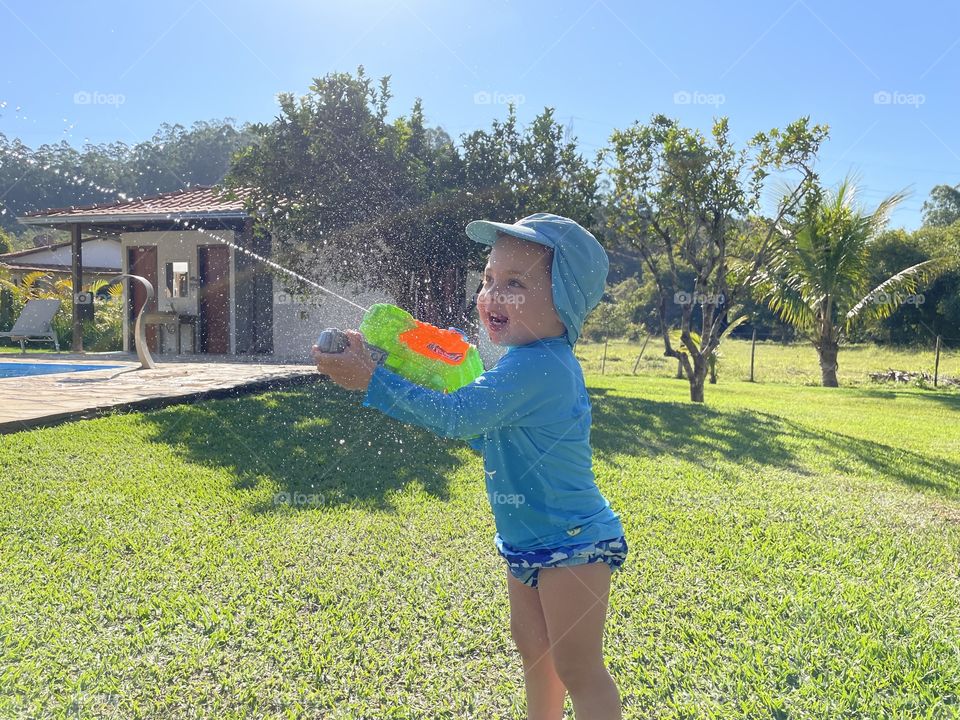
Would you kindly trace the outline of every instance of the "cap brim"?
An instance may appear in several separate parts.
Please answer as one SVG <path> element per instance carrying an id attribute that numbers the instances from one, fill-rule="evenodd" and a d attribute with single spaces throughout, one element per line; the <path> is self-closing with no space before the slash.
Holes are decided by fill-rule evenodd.
<path id="1" fill-rule="evenodd" d="M 482 220 L 477 220 L 469 223 L 466 227 L 466 234 L 474 241 L 483 244 L 493 246 L 499 233 L 506 234 L 524 240 L 535 242 L 552 248 L 554 244 L 544 236 L 539 234 L 532 228 L 519 225 Z"/>

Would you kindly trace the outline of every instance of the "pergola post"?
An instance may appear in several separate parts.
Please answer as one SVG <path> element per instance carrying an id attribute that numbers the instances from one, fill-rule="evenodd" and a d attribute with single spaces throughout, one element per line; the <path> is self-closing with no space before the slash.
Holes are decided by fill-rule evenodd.
<path id="1" fill-rule="evenodd" d="M 83 334 L 82 321 L 83 317 L 78 299 L 82 286 L 83 267 L 82 260 L 81 224 L 71 224 L 70 228 L 72 251 L 72 285 L 73 289 L 72 308 L 72 342 L 71 347 L 73 353 L 83 353 Z"/>

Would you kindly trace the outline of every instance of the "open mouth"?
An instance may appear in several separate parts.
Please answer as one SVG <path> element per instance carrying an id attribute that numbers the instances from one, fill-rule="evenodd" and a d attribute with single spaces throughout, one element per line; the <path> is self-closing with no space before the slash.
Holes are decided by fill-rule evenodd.
<path id="1" fill-rule="evenodd" d="M 508 325 L 508 317 L 494 313 L 488 313 L 488 323 L 491 330 L 501 331 Z"/>

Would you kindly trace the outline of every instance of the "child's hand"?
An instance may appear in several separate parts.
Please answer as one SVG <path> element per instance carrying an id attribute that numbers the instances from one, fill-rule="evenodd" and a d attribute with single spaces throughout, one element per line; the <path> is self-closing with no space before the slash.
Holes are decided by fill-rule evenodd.
<path id="1" fill-rule="evenodd" d="M 355 330 L 345 330 L 349 343 L 348 347 L 341 353 L 322 353 L 317 345 L 313 345 L 311 355 L 317 365 L 317 369 L 323 374 L 327 375 L 336 383 L 348 390 L 366 390 L 376 366 L 365 345 L 363 335 Z"/>

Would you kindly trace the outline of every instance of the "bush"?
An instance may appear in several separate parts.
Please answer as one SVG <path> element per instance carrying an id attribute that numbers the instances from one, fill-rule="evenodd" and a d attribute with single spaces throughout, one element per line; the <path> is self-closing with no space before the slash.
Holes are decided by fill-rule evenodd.
<path id="1" fill-rule="evenodd" d="M 20 282 L 14 282 L 8 273 L 0 279 L 0 319 L 7 330 L 13 324 L 27 302 L 32 299 L 56 299 L 60 301 L 60 307 L 52 323 L 62 349 L 69 348 L 72 341 L 72 285 L 69 279 L 57 279 L 43 272 L 34 272 L 23 277 Z M 94 307 L 94 320 L 83 323 L 83 340 L 85 350 L 98 352 L 122 350 L 123 305 L 120 285 L 114 285 L 107 290 L 104 281 L 97 280 L 84 290 L 104 293 L 97 295 Z"/>
<path id="2" fill-rule="evenodd" d="M 641 312 L 644 302 L 643 294 L 636 278 L 629 278 L 607 290 L 611 300 L 601 302 L 587 318 L 582 329 L 582 336 L 589 341 L 602 341 L 606 339 L 617 339 L 638 340 L 646 334 L 642 323 L 637 322 L 637 316 Z"/>

